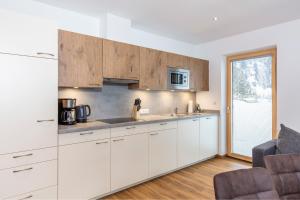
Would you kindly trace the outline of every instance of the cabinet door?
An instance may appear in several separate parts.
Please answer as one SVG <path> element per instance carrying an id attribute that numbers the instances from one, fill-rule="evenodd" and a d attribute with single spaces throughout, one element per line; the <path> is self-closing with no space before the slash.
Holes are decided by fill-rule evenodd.
<path id="1" fill-rule="evenodd" d="M 195 91 L 208 91 L 209 89 L 209 65 L 208 61 L 194 58 L 189 58 L 190 77 L 190 88 Z"/>
<path id="2" fill-rule="evenodd" d="M 216 155 L 218 152 L 218 116 L 211 116 L 207 117 L 204 117 L 200 118 L 200 160 L 206 159 Z"/>
<path id="3" fill-rule="evenodd" d="M 95 37 L 60 30 L 59 33 L 59 87 L 81 87 L 88 88 L 101 87 L 103 82 L 102 71 L 102 39 Z"/>
<path id="4" fill-rule="evenodd" d="M 138 134 L 136 135 L 128 136 L 111 139 L 111 191 L 116 190 L 121 188 L 138 182 L 148 178 L 148 134 Z"/>
<path id="5" fill-rule="evenodd" d="M 199 119 L 189 119 L 187 120 L 182 120 L 178 121 L 178 136 L 177 140 L 178 146 L 177 150 L 178 160 L 178 167 L 181 167 L 192 163 L 198 161 L 199 157 L 199 139 L 200 135 L 199 130 L 200 132 L 199 125 Z"/>
<path id="6" fill-rule="evenodd" d="M 154 132 L 150 133 L 150 166 L 150 176 L 156 176 L 167 172 L 175 169 L 177 164 L 176 147 L 176 136 L 177 130 L 175 129 L 168 129 L 170 130 L 166 130 Z"/>
<path id="7" fill-rule="evenodd" d="M 167 57 L 167 53 L 161 51 L 145 48 L 140 48 L 140 74 L 139 89 L 165 90 L 167 87 L 167 69 L 166 65 Z"/>
<path id="8" fill-rule="evenodd" d="M 173 67 L 184 68 L 188 68 L 188 57 L 185 56 L 172 53 L 167 53 L 167 67 Z"/>
<path id="9" fill-rule="evenodd" d="M 103 43 L 103 74 L 104 78 L 121 79 L 139 80 L 140 69 L 139 62 L 139 47 L 137 46 L 108 40 L 104 40 Z"/>
<path id="10" fill-rule="evenodd" d="M 58 193 L 59 199 L 90 199 L 106 193 L 110 192 L 110 145 L 109 140 L 99 140 L 95 141 L 75 144 L 71 145 L 61 146 L 59 148 L 59 179 L 58 186 L 59 184 Z"/>
<path id="11" fill-rule="evenodd" d="M 4 54 L 0 54 L 1 73 L 0 74 L 0 90 L 1 96 L 0 100 L 2 116 L 0 122 L 1 131 L 0 138 L 1 143 L 0 148 L 0 154 L 3 154 L 43 148 L 57 146 L 57 100 L 58 96 L 57 79 L 57 60 L 20 56 L 16 56 Z"/>
<path id="12" fill-rule="evenodd" d="M 0 53 L 7 53 L 19 55 L 35 56 L 36 57 L 57 58 L 57 27 L 54 22 L 37 17 L 34 17 L 29 15 L 25 15 L 9 11 L 0 10 L 0 18 L 2 19 L 0 22 L 1 31 L 0 44 Z"/>

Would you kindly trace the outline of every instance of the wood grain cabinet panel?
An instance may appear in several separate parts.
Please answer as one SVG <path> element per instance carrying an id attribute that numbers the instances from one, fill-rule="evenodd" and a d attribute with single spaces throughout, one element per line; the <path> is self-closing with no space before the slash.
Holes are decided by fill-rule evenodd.
<path id="1" fill-rule="evenodd" d="M 172 53 L 167 53 L 167 66 L 170 67 L 187 68 L 188 66 L 188 57 L 185 56 Z"/>
<path id="2" fill-rule="evenodd" d="M 138 46 L 117 42 L 109 40 L 103 40 L 103 74 L 104 78 L 120 79 L 139 80 L 140 69 L 139 48 Z"/>
<path id="3" fill-rule="evenodd" d="M 80 34 L 66 31 L 59 30 L 59 87 L 79 87 L 88 88 L 101 87 L 103 83 L 102 68 L 102 39 L 95 37 Z"/>
<path id="4" fill-rule="evenodd" d="M 165 52 L 147 48 L 142 48 L 141 46 L 140 51 L 140 80 L 138 85 L 138 89 L 164 90 L 168 89 L 167 88 L 167 53 Z"/>
<path id="5" fill-rule="evenodd" d="M 203 60 L 194 58 L 189 58 L 188 67 L 189 65 L 190 73 L 190 86 L 191 90 L 198 91 L 208 91 L 209 89 L 209 63 L 207 60 Z"/>

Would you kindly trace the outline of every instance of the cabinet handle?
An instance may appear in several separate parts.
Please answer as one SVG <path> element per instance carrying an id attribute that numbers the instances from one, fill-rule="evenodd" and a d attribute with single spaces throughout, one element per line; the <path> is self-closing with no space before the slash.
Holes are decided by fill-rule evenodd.
<path id="1" fill-rule="evenodd" d="M 98 83 L 89 83 L 90 86 L 100 86 L 100 84 Z"/>
<path id="2" fill-rule="evenodd" d="M 52 119 L 48 119 L 46 120 L 37 120 L 38 123 L 47 122 L 54 122 L 56 120 Z"/>
<path id="3" fill-rule="evenodd" d="M 167 125 L 169 123 L 162 123 L 159 125 Z"/>
<path id="4" fill-rule="evenodd" d="M 32 198 L 33 196 L 34 195 L 30 195 L 28 196 L 20 199 L 18 200 L 23 200 Z"/>
<path id="5" fill-rule="evenodd" d="M 87 132 L 85 133 L 80 133 L 81 136 L 86 135 L 90 135 L 94 133 L 95 132 Z"/>
<path id="6" fill-rule="evenodd" d="M 212 119 L 209 117 L 205 118 L 208 119 Z"/>
<path id="7" fill-rule="evenodd" d="M 198 119 L 193 119 L 193 121 L 198 121 Z"/>
<path id="8" fill-rule="evenodd" d="M 133 126 L 131 127 L 127 127 L 126 129 L 130 130 L 131 129 L 135 129 L 137 127 Z"/>
<path id="9" fill-rule="evenodd" d="M 105 144 L 107 144 L 109 142 L 107 141 L 103 142 L 97 142 L 96 145 Z"/>
<path id="10" fill-rule="evenodd" d="M 150 135 L 152 136 L 157 135 L 159 134 L 157 133 L 151 133 Z"/>
<path id="11" fill-rule="evenodd" d="M 113 142 L 124 141 L 124 139 L 122 137 L 121 139 L 117 139 L 113 140 Z"/>
<path id="12" fill-rule="evenodd" d="M 56 55 L 49 53 L 41 52 L 37 52 L 37 55 L 44 55 L 54 57 Z"/>
<path id="13" fill-rule="evenodd" d="M 28 154 L 22 155 L 14 156 L 11 158 L 17 159 L 18 158 L 32 156 L 34 154 L 30 153 Z"/>
<path id="14" fill-rule="evenodd" d="M 13 173 L 17 173 L 25 171 L 28 171 L 34 169 L 31 167 L 29 168 L 28 168 L 20 170 L 14 170 Z"/>

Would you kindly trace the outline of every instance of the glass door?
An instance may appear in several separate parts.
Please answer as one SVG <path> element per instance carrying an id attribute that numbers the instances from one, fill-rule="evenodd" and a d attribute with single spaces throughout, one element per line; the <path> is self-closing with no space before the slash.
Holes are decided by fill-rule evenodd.
<path id="1" fill-rule="evenodd" d="M 252 148 L 256 146 L 272 139 L 276 134 L 276 52 L 276 48 L 267 50 L 232 56 L 228 57 L 227 62 L 227 140 L 228 155 L 245 160 L 251 161 L 252 153 Z"/>

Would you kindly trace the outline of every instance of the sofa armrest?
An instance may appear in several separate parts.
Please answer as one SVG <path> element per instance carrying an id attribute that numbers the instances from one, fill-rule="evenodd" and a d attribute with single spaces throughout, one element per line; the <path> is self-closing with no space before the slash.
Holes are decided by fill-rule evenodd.
<path id="1" fill-rule="evenodd" d="M 265 167 L 264 158 L 264 156 L 269 155 L 275 155 L 276 153 L 276 146 L 277 140 L 272 140 L 257 146 L 252 149 L 252 166 L 255 167 Z"/>

